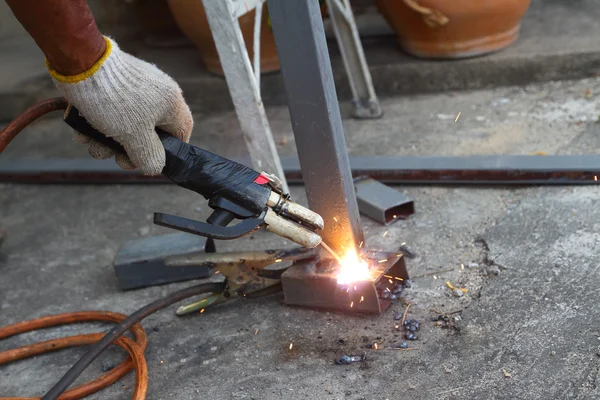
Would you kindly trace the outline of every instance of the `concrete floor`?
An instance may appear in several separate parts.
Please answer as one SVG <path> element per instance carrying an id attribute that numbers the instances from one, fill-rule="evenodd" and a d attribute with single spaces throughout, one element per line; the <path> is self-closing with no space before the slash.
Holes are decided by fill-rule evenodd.
<path id="1" fill-rule="evenodd" d="M 179 318 L 174 315 L 175 305 L 142 322 L 148 334 L 149 399 L 389 399 L 409 397 L 415 399 L 594 399 L 600 395 L 597 383 L 600 366 L 600 311 L 597 307 L 600 243 L 597 202 L 600 188 L 589 186 L 507 189 L 412 187 L 396 188 L 415 199 L 417 211 L 413 217 L 385 228 L 365 217 L 364 226 L 370 246 L 395 251 L 404 241 L 420 256 L 407 262 L 414 284 L 403 298 L 413 304 L 408 315 L 421 321 L 418 341 L 408 343 L 415 351 L 386 350 L 389 345 L 403 338 L 394 328 L 394 312 L 405 310 L 401 301 L 379 317 L 347 315 L 286 307 L 282 295 L 221 306 L 201 315 Z M 47 186 L 3 184 L 0 190 L 0 220 L 9 232 L 0 253 L 0 320 L 5 324 L 61 312 L 90 309 L 129 313 L 150 301 L 192 283 L 181 283 L 128 292 L 119 292 L 111 264 L 118 247 L 129 239 L 170 232 L 152 225 L 151 214 L 157 210 L 195 218 L 206 217 L 207 208 L 198 196 L 171 186 Z M 385 117 L 376 121 L 344 120 L 350 153 L 357 155 L 405 155 L 525 154 L 542 151 L 552 154 L 595 153 L 599 143 L 600 79 L 384 100 Z M 73 349 L 0 366 L 0 396 L 40 396 L 82 355 L 85 349 Z M 85 150 L 72 143 L 60 120 L 46 119 L 22 135 L 1 155 L 5 159 L 21 157 L 85 156 Z M 196 119 L 194 142 L 225 155 L 240 154 L 243 144 L 233 113 Z M 107 329 L 104 325 L 78 325 L 30 333 L 0 342 L 0 351 L 53 337 Z M 295 151 L 289 118 L 284 107 L 267 110 L 283 155 Z M 260 231 L 254 238 L 219 244 L 219 250 L 281 247 L 289 244 Z M 134 381 L 132 374 L 90 399 L 129 399 Z M 86 370 L 79 383 L 101 374 L 102 363 L 121 361 L 123 353 L 112 349 Z M 367 353 L 367 360 L 346 367 L 333 364 L 337 356 Z M 459 298 L 445 286 L 446 280 L 469 291 Z M 449 316 L 449 325 L 440 328 L 430 319 L 440 313 Z M 384 346 L 381 351 L 364 348 L 372 341 Z M 292 190 L 299 202 L 304 202 L 301 186 Z"/>

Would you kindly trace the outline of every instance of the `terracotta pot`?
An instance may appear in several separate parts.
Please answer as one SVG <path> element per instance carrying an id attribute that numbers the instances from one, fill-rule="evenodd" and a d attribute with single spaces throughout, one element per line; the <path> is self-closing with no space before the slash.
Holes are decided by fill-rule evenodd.
<path id="1" fill-rule="evenodd" d="M 211 72 L 223 77 L 223 72 L 218 54 L 201 0 L 168 0 L 171 12 L 178 26 L 189 39 L 194 43 L 201 53 L 205 66 Z M 267 7 L 263 7 L 260 48 L 261 60 L 261 74 L 280 70 L 273 33 L 267 22 Z M 253 57 L 253 41 L 255 9 L 239 18 L 240 27 L 252 63 Z"/>
<path id="2" fill-rule="evenodd" d="M 482 55 L 505 48 L 515 42 L 518 37 L 522 18 L 530 6 L 531 0 L 375 0 L 379 10 L 397 34 L 400 45 L 408 54 L 424 58 L 461 58 Z"/>

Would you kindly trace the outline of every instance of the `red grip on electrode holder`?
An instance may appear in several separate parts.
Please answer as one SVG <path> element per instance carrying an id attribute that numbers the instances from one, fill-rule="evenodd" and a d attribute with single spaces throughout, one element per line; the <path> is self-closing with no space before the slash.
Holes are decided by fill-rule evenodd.
<path id="1" fill-rule="evenodd" d="M 260 185 L 264 185 L 270 182 L 269 178 L 261 174 L 253 181 L 253 182 Z"/>

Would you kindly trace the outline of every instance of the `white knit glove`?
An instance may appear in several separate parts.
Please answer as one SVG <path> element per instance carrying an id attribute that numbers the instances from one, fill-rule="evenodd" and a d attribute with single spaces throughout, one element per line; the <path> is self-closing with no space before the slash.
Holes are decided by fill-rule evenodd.
<path id="1" fill-rule="evenodd" d="M 164 149 L 155 130 L 156 126 L 183 141 L 189 142 L 193 124 L 191 112 L 184 99 L 180 88 L 174 80 L 155 66 L 122 51 L 112 39 L 105 38 L 107 47 L 104 56 L 86 72 L 73 76 L 63 76 L 47 64 L 48 69 L 58 90 L 88 121 L 92 126 L 107 136 L 113 138 L 125 148 L 127 155 L 116 154 L 115 159 L 120 167 L 128 170 L 139 168 L 144 174 L 155 175 L 161 172 L 165 164 L 165 156 Z M 90 155 L 97 159 L 105 159 L 114 156 L 115 151 L 74 131 L 75 140 L 80 143 L 87 144 Z"/>

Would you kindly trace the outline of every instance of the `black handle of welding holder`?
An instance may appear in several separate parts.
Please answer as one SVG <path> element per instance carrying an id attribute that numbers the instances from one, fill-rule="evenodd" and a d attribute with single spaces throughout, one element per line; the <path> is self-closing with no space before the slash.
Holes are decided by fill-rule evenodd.
<path id="1" fill-rule="evenodd" d="M 156 131 L 165 149 L 166 163 L 162 173 L 178 185 L 198 193 L 209 200 L 209 206 L 215 210 L 206 223 L 162 213 L 155 213 L 154 224 L 210 238 L 225 240 L 241 237 L 257 229 L 263 222 L 267 201 L 271 192 L 270 187 L 253 183 L 259 174 L 254 170 L 179 140 L 157 127 Z M 126 153 L 124 147 L 112 138 L 106 136 L 92 126 L 79 112 L 75 107 L 69 106 L 63 120 L 78 132 L 106 146 L 119 153 Z M 226 226 L 236 218 L 244 220 L 236 225 L 230 227 Z"/>
<path id="2" fill-rule="evenodd" d="M 226 199 L 245 210 L 255 217 L 261 214 L 265 209 L 271 190 L 270 186 L 257 184 L 255 180 L 260 174 L 252 169 L 182 141 L 157 128 L 156 132 L 165 148 L 165 167 L 162 174 L 180 186 L 198 193 L 207 199 L 218 197 Z M 92 126 L 79 112 L 75 107 L 70 106 L 64 117 L 65 122 L 78 132 L 103 144 L 117 152 L 126 153 L 124 147 L 112 138 L 106 136 Z"/>

